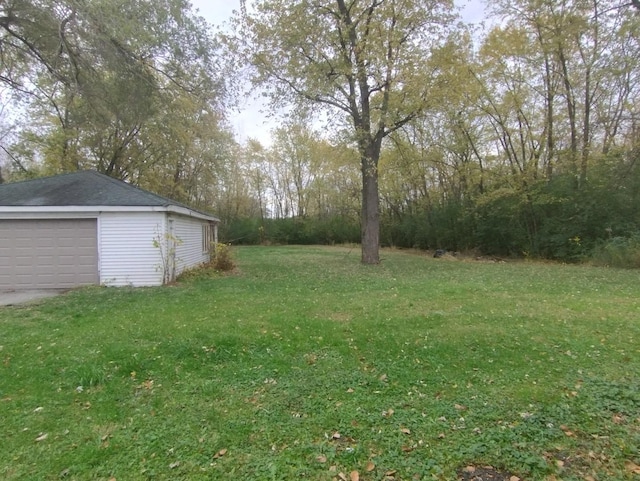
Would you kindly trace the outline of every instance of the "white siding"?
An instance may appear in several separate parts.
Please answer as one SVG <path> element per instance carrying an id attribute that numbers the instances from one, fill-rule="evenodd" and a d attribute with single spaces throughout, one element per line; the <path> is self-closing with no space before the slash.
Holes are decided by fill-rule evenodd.
<path id="1" fill-rule="evenodd" d="M 203 251 L 202 230 L 202 226 L 207 223 L 197 219 L 181 216 L 171 216 L 173 223 L 173 227 L 174 235 L 177 241 L 175 258 L 176 264 L 176 275 L 184 270 L 201 264 L 209 261 L 209 254 Z"/>
<path id="2" fill-rule="evenodd" d="M 164 241 L 166 229 L 166 213 L 142 213 L 129 212 L 125 213 L 102 213 L 99 217 L 98 233 L 100 278 L 101 284 L 109 286 L 148 286 L 161 285 L 163 279 L 162 258 L 160 248 L 153 245 L 155 240 Z"/>

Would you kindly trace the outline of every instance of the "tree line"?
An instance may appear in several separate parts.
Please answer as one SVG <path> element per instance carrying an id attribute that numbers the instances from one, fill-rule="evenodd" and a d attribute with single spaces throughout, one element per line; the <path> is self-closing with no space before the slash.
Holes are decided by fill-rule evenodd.
<path id="1" fill-rule="evenodd" d="M 116 2 L 102 0 L 8 0 L 0 8 L 1 97 L 5 106 L 0 117 L 1 177 L 10 180 L 89 167 L 218 214 L 226 240 L 247 243 L 323 243 L 362 242 L 363 262 L 377 263 L 379 245 L 428 249 L 471 250 L 498 256 L 531 256 L 573 261 L 592 256 L 608 262 L 619 253 L 623 265 L 640 263 L 640 205 L 640 10 L 635 4 L 609 0 L 490 0 L 485 27 L 461 23 L 452 2 L 416 0 L 259 0 L 244 6 L 233 19 L 234 31 L 216 34 L 183 0 Z M 274 106 L 289 108 L 268 145 L 235 139 L 228 122 L 239 72 L 268 94 Z"/>

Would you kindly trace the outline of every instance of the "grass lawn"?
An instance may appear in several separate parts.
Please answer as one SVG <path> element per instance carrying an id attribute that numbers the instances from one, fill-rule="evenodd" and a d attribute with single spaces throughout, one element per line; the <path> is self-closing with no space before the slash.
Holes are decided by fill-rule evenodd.
<path id="1" fill-rule="evenodd" d="M 86 288 L 34 305 L 0 308 L 0 479 L 7 480 L 299 480 L 445 480 L 468 479 L 490 466 L 523 480 L 639 480 L 640 471 L 640 271 L 530 263 L 487 263 L 444 260 L 385 250 L 381 266 L 361 266 L 359 249 L 314 247 L 248 247 L 235 250 L 240 272 L 230 276 L 192 278 L 170 287 L 141 289 Z"/>

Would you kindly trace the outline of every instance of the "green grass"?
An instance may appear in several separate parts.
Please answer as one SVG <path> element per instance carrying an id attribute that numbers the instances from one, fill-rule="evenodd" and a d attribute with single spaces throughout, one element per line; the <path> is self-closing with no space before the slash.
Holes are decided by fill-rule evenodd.
<path id="1" fill-rule="evenodd" d="M 362 480 L 454 480 L 459 469 L 470 464 L 495 466 L 527 480 L 638 480 L 633 468 L 640 463 L 640 277 L 639 271 L 529 263 L 487 263 L 438 260 L 404 252 L 384 251 L 381 266 L 361 266 L 358 249 L 309 247 L 254 247 L 235 250 L 240 271 L 230 276 L 194 276 L 176 286 L 142 289 L 86 288 L 34 305 L 0 308 L 0 478 L 4 480 L 99 480 L 298 479 L 329 480 L 357 470 Z"/>

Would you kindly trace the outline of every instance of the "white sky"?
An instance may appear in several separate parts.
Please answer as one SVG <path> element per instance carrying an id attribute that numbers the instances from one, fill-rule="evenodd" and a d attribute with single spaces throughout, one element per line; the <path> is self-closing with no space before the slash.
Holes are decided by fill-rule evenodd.
<path id="1" fill-rule="evenodd" d="M 257 99 L 246 99 L 244 103 L 240 105 L 240 112 L 232 112 L 229 117 L 240 142 L 244 142 L 248 138 L 258 139 L 263 145 L 267 146 L 271 143 L 270 136 L 270 131 L 275 125 L 274 119 L 270 119 L 260 111 L 265 108 L 264 104 Z M 191 0 L 194 9 L 212 25 L 220 27 L 224 27 L 234 12 L 240 9 L 240 0 Z M 478 23 L 483 20 L 485 11 L 485 4 L 483 0 L 454 0 L 454 3 L 462 8 L 461 14 L 466 23 Z M 251 0 L 246 1 L 251 4 Z"/>

